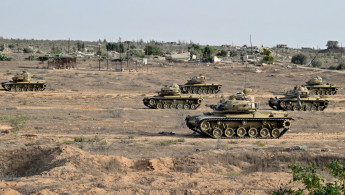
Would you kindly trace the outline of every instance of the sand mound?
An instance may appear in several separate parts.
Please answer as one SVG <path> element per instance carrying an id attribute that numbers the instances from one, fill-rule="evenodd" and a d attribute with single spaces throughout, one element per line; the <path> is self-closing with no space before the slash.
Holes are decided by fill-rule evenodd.
<path id="1" fill-rule="evenodd" d="M 296 162 L 313 162 L 322 167 L 335 159 L 343 159 L 343 157 L 332 155 L 317 155 L 301 150 L 277 153 L 273 148 L 272 152 L 246 151 L 213 150 L 196 153 L 182 157 L 164 157 L 138 160 L 117 156 L 94 155 L 77 148 L 68 146 L 43 147 L 39 146 L 32 146 L 5 152 L 0 155 L 2 177 L 5 178 L 5 182 L 0 182 L 0 188 L 7 186 L 22 193 L 33 193 L 45 195 L 66 193 L 103 194 L 114 192 L 118 194 L 159 194 L 184 193 L 195 194 L 204 193 L 209 194 L 240 193 L 247 192 L 243 189 L 250 189 L 254 185 L 261 190 L 249 191 L 258 194 L 265 194 L 276 188 L 287 185 L 290 179 L 287 169 L 287 165 Z M 51 186 L 48 190 L 45 186 Z"/>

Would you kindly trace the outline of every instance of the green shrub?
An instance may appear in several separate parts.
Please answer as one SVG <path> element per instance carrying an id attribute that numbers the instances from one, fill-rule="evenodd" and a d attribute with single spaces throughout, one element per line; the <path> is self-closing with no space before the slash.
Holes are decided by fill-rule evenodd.
<path id="1" fill-rule="evenodd" d="M 274 60 L 274 58 L 275 57 L 271 56 L 271 51 L 268 49 L 264 48 L 264 52 L 263 50 L 262 55 L 264 55 L 263 60 L 262 58 L 262 63 L 273 64 Z"/>
<path id="2" fill-rule="evenodd" d="M 344 70 L 345 68 L 345 63 L 343 62 L 339 64 L 336 68 L 338 70 Z"/>
<path id="3" fill-rule="evenodd" d="M 322 62 L 319 60 L 315 60 L 312 62 L 312 66 L 315 67 L 321 67 L 322 66 Z"/>
<path id="4" fill-rule="evenodd" d="M 11 58 L 6 56 L 5 54 L 0 54 L 0 61 L 11 61 Z"/>
<path id="5" fill-rule="evenodd" d="M 85 142 L 86 140 L 86 138 L 84 137 L 75 137 L 74 140 L 74 142 Z"/>
<path id="6" fill-rule="evenodd" d="M 307 63 L 307 61 L 308 57 L 304 54 L 301 53 L 294 55 L 291 60 L 292 63 L 297 64 L 303 65 Z"/>
<path id="7" fill-rule="evenodd" d="M 26 53 L 33 53 L 35 51 L 31 48 L 24 48 L 23 52 Z"/>
<path id="8" fill-rule="evenodd" d="M 330 173 L 334 178 L 331 182 L 327 182 L 325 178 L 317 171 L 317 167 L 313 164 L 309 166 L 303 166 L 299 163 L 294 164 L 288 166 L 292 170 L 293 178 L 292 182 L 298 181 L 303 183 L 305 189 L 292 190 L 294 189 L 282 189 L 278 191 L 271 193 L 275 195 L 286 194 L 306 194 L 303 192 L 307 191 L 311 194 L 314 195 L 331 194 L 336 195 L 345 194 L 345 169 L 343 165 L 338 161 L 334 161 L 326 166 Z"/>

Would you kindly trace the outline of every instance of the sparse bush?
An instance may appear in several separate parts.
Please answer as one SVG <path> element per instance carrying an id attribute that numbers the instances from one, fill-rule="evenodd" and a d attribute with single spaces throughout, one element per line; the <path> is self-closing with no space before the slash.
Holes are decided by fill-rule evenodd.
<path id="1" fill-rule="evenodd" d="M 257 146 L 261 146 L 259 147 L 265 146 L 265 143 L 261 142 L 262 141 L 258 141 L 255 143 Z"/>
<path id="2" fill-rule="evenodd" d="M 12 117 L 8 116 L 4 115 L 6 116 L 0 116 L 0 120 L 4 120 L 9 122 L 11 127 L 12 127 L 11 131 L 15 132 L 25 127 L 26 122 L 29 118 L 25 116 L 18 116 Z"/>
<path id="3" fill-rule="evenodd" d="M 339 64 L 336 68 L 338 70 L 344 70 L 345 68 L 345 63 L 343 62 Z"/>
<path id="4" fill-rule="evenodd" d="M 303 65 L 307 63 L 307 61 L 308 57 L 304 54 L 301 53 L 294 55 L 291 60 L 292 63 L 297 64 Z"/>
<path id="5" fill-rule="evenodd" d="M 236 57 L 238 54 L 239 53 L 235 50 L 231 50 L 230 53 L 230 57 Z"/>
<path id="6" fill-rule="evenodd" d="M 31 48 L 24 48 L 23 52 L 26 53 L 33 53 L 35 51 Z"/>
<path id="7" fill-rule="evenodd" d="M 163 146 L 167 146 L 180 143 L 184 142 L 185 141 L 182 137 L 182 139 L 172 140 L 167 140 L 159 142 L 159 145 Z"/>
<path id="8" fill-rule="evenodd" d="M 218 54 L 217 52 L 217 56 L 226 57 L 227 55 L 227 51 L 223 50 L 221 50 Z"/>
<path id="9" fill-rule="evenodd" d="M 315 67 L 321 67 L 322 66 L 322 62 L 319 60 L 315 60 L 312 62 L 312 66 Z"/>

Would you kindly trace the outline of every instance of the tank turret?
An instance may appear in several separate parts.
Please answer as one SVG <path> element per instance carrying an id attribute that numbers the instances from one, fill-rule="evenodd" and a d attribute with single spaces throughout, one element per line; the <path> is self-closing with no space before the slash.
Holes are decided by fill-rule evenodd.
<path id="1" fill-rule="evenodd" d="M 178 85 L 174 83 L 175 84 L 169 85 L 171 86 L 165 85 L 162 89 L 161 87 L 161 91 L 159 93 L 160 96 L 175 95 L 180 95 L 181 93 L 181 92 Z"/>
<path id="2" fill-rule="evenodd" d="M 257 138 L 280 138 L 291 126 L 291 120 L 293 120 L 285 111 L 258 110 L 258 104 L 251 100 L 254 98 L 245 98 L 237 99 L 236 94 L 228 99 L 222 99 L 216 104 L 206 106 L 210 107 L 214 112 L 208 112 L 201 115 L 187 116 L 185 120 L 189 129 L 203 135 L 213 138 L 242 138 L 246 137 Z"/>
<path id="3" fill-rule="evenodd" d="M 186 82 L 189 84 L 201 84 L 205 83 L 205 76 L 202 74 L 198 75 L 200 76 L 195 76 L 191 78 L 191 79 Z"/>
<path id="4" fill-rule="evenodd" d="M 307 85 L 320 85 L 324 82 L 322 82 L 322 78 L 320 76 L 316 76 L 318 77 L 315 77 L 306 82 Z"/>

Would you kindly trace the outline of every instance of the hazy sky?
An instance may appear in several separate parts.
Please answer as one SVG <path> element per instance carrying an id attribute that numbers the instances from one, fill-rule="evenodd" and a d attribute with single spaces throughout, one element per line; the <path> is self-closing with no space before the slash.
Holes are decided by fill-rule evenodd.
<path id="1" fill-rule="evenodd" d="M 181 40 L 190 41 L 202 44 L 218 45 L 227 44 L 241 45 L 245 44 L 250 45 L 249 37 L 252 36 L 253 45 L 273 46 L 279 43 L 286 43 L 290 47 L 317 47 L 324 48 L 328 40 L 336 40 L 345 45 L 345 0 L 339 0 L 216 0 L 127 0 L 119 1 L 113 0 L 0 0 L 0 16 L 1 20 L 0 35 L 5 38 L 48 39 L 58 39 L 87 40 L 94 41 L 105 38 L 109 41 L 117 41 L 120 36 L 124 40 L 142 40 L 175 41 Z"/>

